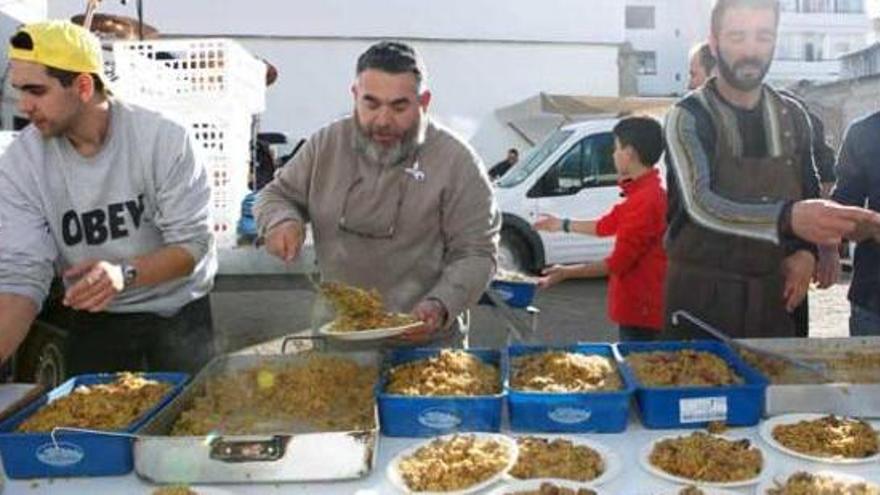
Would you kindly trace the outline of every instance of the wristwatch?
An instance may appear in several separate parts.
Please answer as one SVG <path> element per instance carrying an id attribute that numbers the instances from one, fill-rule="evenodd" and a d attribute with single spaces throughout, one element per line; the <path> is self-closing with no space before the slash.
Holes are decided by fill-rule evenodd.
<path id="1" fill-rule="evenodd" d="M 572 232 L 571 231 L 571 222 L 570 218 L 563 218 L 562 221 L 561 225 L 563 232 L 568 233 Z"/>
<path id="2" fill-rule="evenodd" d="M 138 273 L 137 268 L 132 264 L 124 260 L 120 265 L 123 277 L 123 290 L 128 289 L 134 282 L 137 277 Z"/>

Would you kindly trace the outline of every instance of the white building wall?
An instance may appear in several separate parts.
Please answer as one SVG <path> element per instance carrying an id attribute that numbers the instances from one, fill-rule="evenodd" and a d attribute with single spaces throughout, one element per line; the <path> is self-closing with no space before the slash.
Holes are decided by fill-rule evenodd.
<path id="1" fill-rule="evenodd" d="M 636 51 L 656 52 L 656 74 L 638 76 L 639 94 L 645 96 L 682 95 L 686 89 L 688 74 L 688 54 L 692 46 L 707 38 L 709 29 L 709 15 L 711 4 L 710 0 L 626 0 L 626 6 L 642 6 L 653 7 L 655 12 L 655 27 L 651 29 L 626 29 L 626 38 Z"/>
<path id="2" fill-rule="evenodd" d="M 0 51 L 0 68 L 6 69 L 8 60 L 6 46 L 6 42 L 21 24 L 42 20 L 47 17 L 48 9 L 47 0 L 15 0 L 11 1 L 0 2 L 0 39 L 4 40 Z M 16 114 L 15 106 L 18 100 L 13 97 L 8 81 L 5 77 L 0 82 L 3 86 L 2 97 L 0 101 L 0 129 L 11 129 L 13 118 Z"/>
<path id="3" fill-rule="evenodd" d="M 317 37 L 387 37 L 449 39 L 490 39 L 516 41 L 595 43 L 617 43 L 623 40 L 622 3 L 618 0 L 461 0 L 426 1 L 392 0 L 144 0 L 144 17 L 166 34 L 229 35 L 268 35 Z M 65 17 L 83 10 L 84 0 L 51 0 L 50 16 Z M 106 0 L 101 4 L 100 11 L 135 16 L 134 0 L 124 6 L 117 0 Z"/>
<path id="4" fill-rule="evenodd" d="M 261 129 L 288 132 L 294 140 L 308 135 L 331 120 L 350 112 L 352 102 L 349 90 L 357 56 L 374 41 L 384 38 L 409 40 L 425 57 L 433 93 L 432 113 L 468 140 L 497 108 L 513 104 L 543 91 L 611 96 L 618 95 L 619 80 L 617 62 L 619 45 L 623 40 L 623 5 L 616 0 L 552 0 L 548 1 L 514 0 L 502 4 L 492 0 L 452 0 L 441 2 L 412 2 L 407 0 L 359 1 L 350 0 L 308 1 L 257 0 L 246 2 L 207 0 L 157 0 L 145 2 L 145 20 L 167 35 L 223 35 L 236 37 L 257 56 L 264 57 L 279 69 L 279 80 L 267 92 L 267 110 L 261 118 Z M 488 163 L 501 158 L 512 138 L 502 129 L 495 133 L 482 133 L 473 144 Z M 50 15 L 69 16 L 81 10 L 80 1 L 53 0 Z M 104 2 L 100 11 L 134 15 L 133 7 Z"/>
<path id="5" fill-rule="evenodd" d="M 542 91 L 613 96 L 617 94 L 616 49 L 604 47 L 558 46 L 553 47 L 525 44 L 493 43 L 468 44 L 464 50 L 462 44 L 421 40 L 412 43 L 423 54 L 429 73 L 429 84 L 433 93 L 431 114 L 469 140 L 496 109 L 520 101 Z M 355 58 L 372 42 L 368 40 L 293 40 L 289 41 L 246 39 L 243 44 L 254 53 L 273 61 L 279 69 L 280 78 L 267 92 L 267 111 L 262 118 L 262 128 L 289 131 L 293 137 L 306 136 L 330 120 L 349 113 L 352 107 L 350 88 L 353 79 Z M 481 134 L 480 139 L 472 143 L 487 161 L 502 157 L 511 140 L 495 133 L 485 136 Z"/>
<path id="6" fill-rule="evenodd" d="M 785 11 L 781 14 L 776 57 L 768 75 L 770 82 L 779 85 L 788 85 L 803 80 L 815 82 L 828 82 L 839 79 L 841 73 L 840 55 L 861 49 L 867 46 L 871 31 L 871 23 L 867 13 L 846 13 L 824 12 L 813 13 Z"/>

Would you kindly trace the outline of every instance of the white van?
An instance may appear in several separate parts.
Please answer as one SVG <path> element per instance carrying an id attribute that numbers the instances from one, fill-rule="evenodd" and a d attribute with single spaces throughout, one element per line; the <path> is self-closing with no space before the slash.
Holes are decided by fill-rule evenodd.
<path id="1" fill-rule="evenodd" d="M 611 250 L 614 239 L 559 233 L 538 233 L 530 226 L 540 213 L 551 213 L 557 216 L 584 219 L 599 217 L 621 198 L 612 156 L 614 148 L 613 128 L 619 119 L 600 119 L 567 125 L 552 133 L 527 154 L 496 183 L 496 197 L 503 216 L 503 223 L 499 261 L 502 267 L 527 272 L 539 271 L 544 266 L 559 263 L 564 264 L 598 260 L 607 256 Z"/>

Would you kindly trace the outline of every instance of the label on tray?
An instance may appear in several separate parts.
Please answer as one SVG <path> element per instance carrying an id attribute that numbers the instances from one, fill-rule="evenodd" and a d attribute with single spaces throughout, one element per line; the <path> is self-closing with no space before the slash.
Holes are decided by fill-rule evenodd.
<path id="1" fill-rule="evenodd" d="M 56 467 L 65 467 L 74 465 L 80 462 L 85 456 L 83 449 L 74 444 L 66 442 L 58 442 L 57 444 L 53 443 L 44 444 L 37 448 L 36 453 L 37 460 L 44 464 Z"/>
<path id="2" fill-rule="evenodd" d="M 728 406 L 726 397 L 721 396 L 719 397 L 709 397 L 686 399 L 679 400 L 680 423 L 698 423 L 714 421 L 723 421 L 727 419 Z"/>
<path id="3" fill-rule="evenodd" d="M 503 288 L 495 287 L 494 290 L 504 301 L 508 301 L 514 298 L 515 295 L 513 291 Z"/>
<path id="4" fill-rule="evenodd" d="M 554 409 L 548 413 L 548 417 L 554 422 L 569 425 L 582 423 L 588 421 L 591 417 L 591 411 L 587 409 L 564 407 L 560 407 Z"/>
<path id="5" fill-rule="evenodd" d="M 440 408 L 434 408 L 423 411 L 418 417 L 418 422 L 426 427 L 439 430 L 447 430 L 459 426 L 462 422 L 460 415 L 455 411 L 448 410 Z"/>

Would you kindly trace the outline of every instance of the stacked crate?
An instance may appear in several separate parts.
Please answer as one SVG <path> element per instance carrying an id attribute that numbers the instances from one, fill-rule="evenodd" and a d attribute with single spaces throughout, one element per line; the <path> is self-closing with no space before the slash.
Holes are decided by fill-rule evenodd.
<path id="1" fill-rule="evenodd" d="M 118 42 L 113 45 L 114 71 L 113 91 L 124 100 L 166 113 L 184 124 L 193 137 L 195 158 L 204 164 L 210 177 L 212 226 L 219 247 L 232 247 L 236 241 L 235 225 L 240 211 L 240 204 L 247 192 L 253 115 L 265 110 L 265 64 L 231 39 L 185 39 Z"/>

